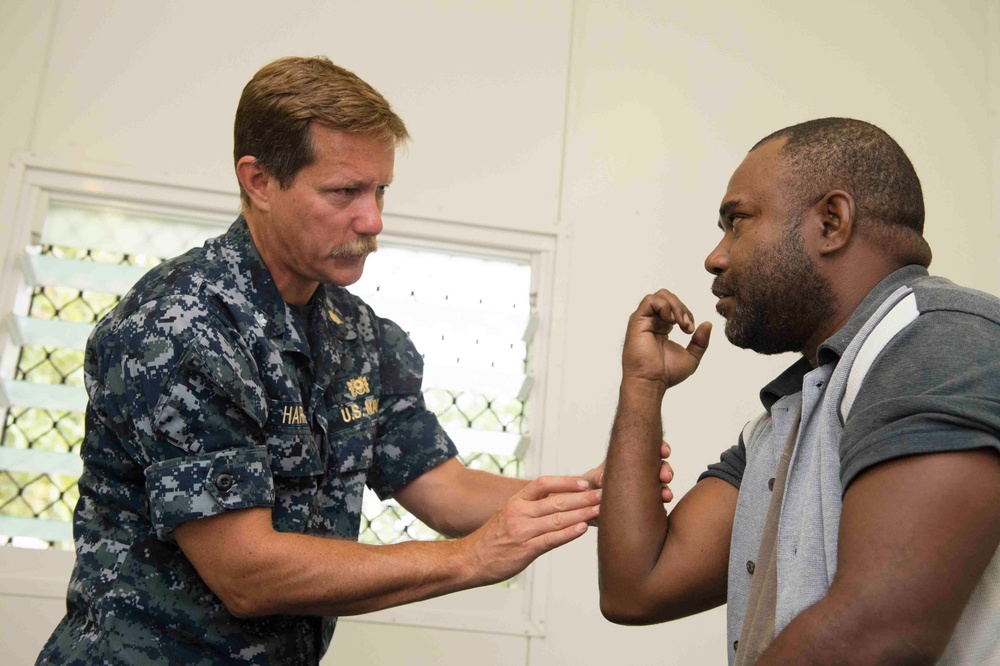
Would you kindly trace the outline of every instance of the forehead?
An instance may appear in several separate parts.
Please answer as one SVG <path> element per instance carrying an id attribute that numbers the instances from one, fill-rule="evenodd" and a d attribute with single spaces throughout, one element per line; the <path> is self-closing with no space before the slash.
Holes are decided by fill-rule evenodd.
<path id="1" fill-rule="evenodd" d="M 309 128 L 314 160 L 312 165 L 321 168 L 334 168 L 377 172 L 370 175 L 386 176 L 383 172 L 387 170 L 390 177 L 394 162 L 395 146 L 392 142 L 368 135 L 335 131 L 314 123 Z"/>
<path id="2" fill-rule="evenodd" d="M 781 184 L 782 178 L 781 160 L 779 154 L 786 139 L 777 139 L 768 142 L 751 151 L 731 176 L 724 199 L 723 204 L 732 201 L 751 201 L 761 205 L 769 203 L 779 203 L 783 200 Z"/>

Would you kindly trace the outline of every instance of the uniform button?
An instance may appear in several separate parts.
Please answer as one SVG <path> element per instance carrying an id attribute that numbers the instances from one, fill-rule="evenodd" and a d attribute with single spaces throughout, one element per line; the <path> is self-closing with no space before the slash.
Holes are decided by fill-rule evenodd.
<path id="1" fill-rule="evenodd" d="M 222 473 L 215 480 L 215 486 L 221 491 L 225 492 L 231 489 L 235 482 L 233 476 L 227 473 Z"/>
<path id="2" fill-rule="evenodd" d="M 755 569 L 755 565 L 753 561 L 747 561 L 746 566 L 748 573 L 752 575 L 754 573 Z"/>
<path id="3" fill-rule="evenodd" d="M 768 482 L 768 487 L 769 491 L 773 491 L 774 484 L 775 482 L 775 478 L 771 478 Z"/>
<path id="4" fill-rule="evenodd" d="M 738 650 L 738 645 L 739 641 L 737 640 L 738 641 L 734 641 L 733 646 L 734 652 Z"/>

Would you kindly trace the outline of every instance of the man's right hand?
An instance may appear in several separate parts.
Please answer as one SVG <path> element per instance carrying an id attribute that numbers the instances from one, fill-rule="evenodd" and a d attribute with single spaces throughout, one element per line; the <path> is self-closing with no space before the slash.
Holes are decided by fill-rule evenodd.
<path id="1" fill-rule="evenodd" d="M 546 552 L 580 537 L 587 529 L 587 522 L 598 516 L 601 489 L 590 489 L 586 480 L 572 476 L 543 476 L 531 482 L 510 498 L 504 507 L 477 530 L 462 540 L 467 549 L 468 563 L 479 585 L 503 581 L 525 569 L 533 560 Z"/>
<path id="2" fill-rule="evenodd" d="M 661 383 L 663 391 L 682 382 L 696 370 L 709 344 L 711 324 L 705 321 L 695 329 L 692 314 L 676 295 L 664 288 L 644 297 L 636 311 L 630 316 L 622 356 L 623 382 L 634 379 Z M 692 336 L 687 346 L 683 347 L 668 337 L 675 324 Z"/>

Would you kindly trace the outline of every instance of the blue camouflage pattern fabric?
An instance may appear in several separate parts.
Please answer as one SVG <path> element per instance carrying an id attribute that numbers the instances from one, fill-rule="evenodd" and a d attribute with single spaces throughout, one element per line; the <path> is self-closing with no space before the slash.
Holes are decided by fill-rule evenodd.
<path id="1" fill-rule="evenodd" d="M 73 527 L 77 557 L 67 596 L 67 612 L 38 658 L 41 664 L 316 664 L 329 646 L 337 618 L 281 615 L 247 620 L 236 619 L 207 587 L 171 536 L 174 527 L 184 522 L 249 507 L 271 507 L 275 530 L 357 540 L 364 485 L 383 497 L 457 454 L 454 445 L 421 398 L 422 359 L 404 331 L 342 288 L 321 285 L 311 301 L 308 322 L 284 303 L 240 216 L 227 233 L 151 270 L 95 329 L 86 346 L 85 375 L 89 401 L 82 454 L 84 467 Z"/>

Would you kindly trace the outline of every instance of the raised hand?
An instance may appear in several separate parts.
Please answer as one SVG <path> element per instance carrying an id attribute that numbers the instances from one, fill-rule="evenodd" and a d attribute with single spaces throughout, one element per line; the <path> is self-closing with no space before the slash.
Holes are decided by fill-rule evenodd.
<path id="1" fill-rule="evenodd" d="M 676 295 L 664 288 L 644 297 L 636 311 L 630 317 L 626 334 L 622 358 L 623 380 L 638 379 L 661 383 L 664 390 L 682 382 L 696 370 L 709 344 L 711 324 L 705 321 L 695 329 L 692 314 Z M 670 339 L 669 335 L 676 324 L 682 331 L 692 335 L 686 347 Z"/>

